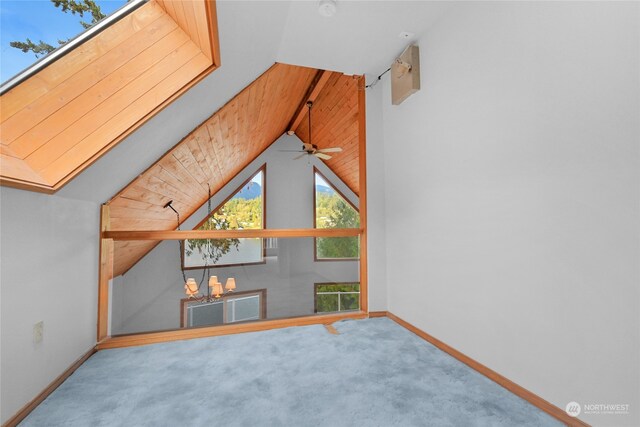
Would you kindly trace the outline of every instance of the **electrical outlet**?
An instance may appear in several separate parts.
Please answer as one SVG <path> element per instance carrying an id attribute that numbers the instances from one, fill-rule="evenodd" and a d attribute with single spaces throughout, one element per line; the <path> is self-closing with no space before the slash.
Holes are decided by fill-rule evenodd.
<path id="1" fill-rule="evenodd" d="M 38 344 L 42 342 L 43 340 L 43 336 L 44 328 L 43 321 L 41 321 L 33 325 L 33 340 L 34 344 Z"/>

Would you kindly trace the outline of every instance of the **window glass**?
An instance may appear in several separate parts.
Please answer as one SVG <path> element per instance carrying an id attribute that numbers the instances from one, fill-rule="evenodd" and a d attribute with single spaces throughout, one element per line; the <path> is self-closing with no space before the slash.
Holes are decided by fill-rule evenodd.
<path id="1" fill-rule="evenodd" d="M 263 301 L 266 296 L 266 290 L 244 291 L 236 295 L 230 294 L 222 297 L 218 300 L 207 302 L 193 302 L 187 298 L 180 301 L 182 305 L 181 310 L 185 311 L 186 317 L 183 321 L 183 325 L 187 327 L 195 327 L 219 325 L 230 323 L 262 319 L 265 315 L 263 305 Z"/>
<path id="2" fill-rule="evenodd" d="M 331 185 L 317 170 L 315 176 L 315 228 L 360 228 L 359 214 L 356 208 Z M 339 259 L 353 259 L 359 257 L 359 236 L 349 237 L 316 238 L 316 259 L 322 260 Z"/>
<path id="3" fill-rule="evenodd" d="M 315 313 L 326 313 L 346 311 L 359 310 L 360 306 L 359 303 L 360 287 L 359 283 L 315 283 Z"/>
<path id="4" fill-rule="evenodd" d="M 127 0 L 79 0 L 67 2 L 61 2 L 57 8 L 53 0 L 30 1 L 18 0 L 2 0 L 1 4 L 2 12 L 0 16 L 0 35 L 2 54 L 2 67 L 0 67 L 0 81 L 4 82 L 29 67 L 38 60 L 103 19 L 121 7 L 127 4 Z M 64 8 L 65 3 L 70 7 Z"/>
<path id="5" fill-rule="evenodd" d="M 261 169 L 244 184 L 224 203 L 209 216 L 198 229 L 203 230 L 225 230 L 262 229 L 264 225 L 264 169 Z M 264 256 L 264 249 L 263 238 L 235 238 L 233 239 L 190 239 L 185 241 L 184 250 L 184 268 L 201 268 L 207 266 L 224 266 L 257 263 L 263 262 Z"/>

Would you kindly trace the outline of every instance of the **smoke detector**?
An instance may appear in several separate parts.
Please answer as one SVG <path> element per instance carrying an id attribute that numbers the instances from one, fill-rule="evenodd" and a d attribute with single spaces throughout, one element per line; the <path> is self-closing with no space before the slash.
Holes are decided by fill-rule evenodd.
<path id="1" fill-rule="evenodd" d="M 335 0 L 320 0 L 318 4 L 318 10 L 319 14 L 325 17 L 331 17 L 335 14 L 337 9 L 336 2 Z"/>

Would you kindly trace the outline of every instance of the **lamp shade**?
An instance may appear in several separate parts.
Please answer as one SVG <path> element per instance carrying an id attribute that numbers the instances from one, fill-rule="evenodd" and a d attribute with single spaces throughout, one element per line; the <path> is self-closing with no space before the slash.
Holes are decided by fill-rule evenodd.
<path id="1" fill-rule="evenodd" d="M 217 276 L 210 276 L 209 280 L 208 285 L 210 288 L 213 288 L 216 283 L 218 283 L 218 281 Z"/>
<path id="2" fill-rule="evenodd" d="M 235 280 L 234 278 L 228 278 L 225 285 L 225 289 L 228 291 L 232 291 L 236 289 L 236 285 Z"/>
<path id="3" fill-rule="evenodd" d="M 212 292 L 216 298 L 220 297 L 220 296 L 223 292 L 222 284 L 220 282 L 216 282 L 212 288 Z"/>
<path id="4" fill-rule="evenodd" d="M 194 278 L 188 278 L 186 282 L 184 287 L 185 289 L 185 293 L 190 297 L 197 295 L 198 291 L 198 286 Z"/>

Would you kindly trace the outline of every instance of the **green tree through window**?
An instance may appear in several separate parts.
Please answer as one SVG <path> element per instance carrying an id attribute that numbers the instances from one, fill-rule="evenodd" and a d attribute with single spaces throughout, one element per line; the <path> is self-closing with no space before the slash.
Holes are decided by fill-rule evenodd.
<path id="1" fill-rule="evenodd" d="M 335 190 L 327 180 L 317 171 L 315 171 L 315 198 L 316 228 L 360 228 L 359 212 Z M 316 238 L 316 255 L 317 259 L 347 259 L 359 257 L 359 237 L 356 236 L 352 237 Z"/>
<path id="2" fill-rule="evenodd" d="M 237 189 L 233 196 L 209 216 L 199 228 L 201 230 L 224 230 L 263 229 L 263 211 L 264 169 L 261 169 L 251 177 L 243 186 Z M 263 258 L 262 249 L 262 238 L 244 238 L 240 239 L 192 239 L 186 240 L 185 249 L 185 268 L 201 267 L 206 264 L 212 266 L 261 262 Z"/>
<path id="3" fill-rule="evenodd" d="M 317 283 L 315 286 L 315 313 L 325 313 L 345 311 L 359 310 L 360 283 Z"/>

